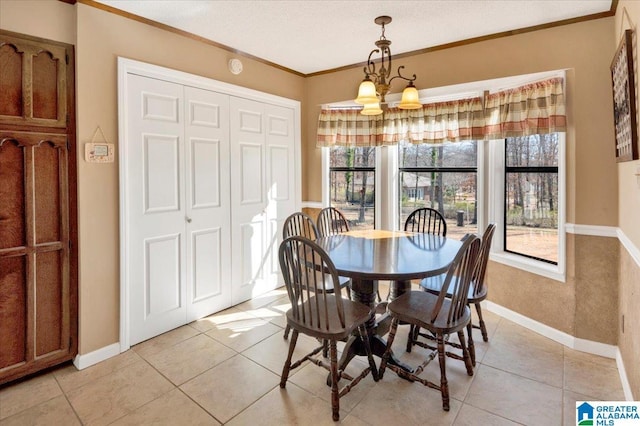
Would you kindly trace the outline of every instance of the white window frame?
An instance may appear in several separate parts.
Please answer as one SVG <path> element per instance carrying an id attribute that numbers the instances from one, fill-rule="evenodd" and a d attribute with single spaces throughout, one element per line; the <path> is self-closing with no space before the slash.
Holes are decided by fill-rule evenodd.
<path id="1" fill-rule="evenodd" d="M 504 216 L 505 202 L 504 198 L 505 172 L 505 139 L 488 141 L 489 155 L 484 163 L 488 172 L 488 197 L 487 201 L 489 221 L 496 224 L 496 229 L 493 240 L 490 260 L 517 268 L 561 282 L 566 282 L 566 235 L 565 231 L 566 207 L 566 133 L 558 133 L 558 261 L 556 265 L 508 252 L 504 250 Z"/>

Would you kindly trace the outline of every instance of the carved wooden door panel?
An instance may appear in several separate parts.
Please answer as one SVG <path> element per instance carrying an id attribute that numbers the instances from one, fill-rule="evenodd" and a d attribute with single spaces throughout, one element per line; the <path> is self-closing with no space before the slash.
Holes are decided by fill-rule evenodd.
<path id="1" fill-rule="evenodd" d="M 41 40 L 0 30 L 0 384 L 73 358 L 77 352 L 77 256 L 72 250 L 77 240 L 75 196 L 76 192 L 73 68 L 73 46 Z"/>

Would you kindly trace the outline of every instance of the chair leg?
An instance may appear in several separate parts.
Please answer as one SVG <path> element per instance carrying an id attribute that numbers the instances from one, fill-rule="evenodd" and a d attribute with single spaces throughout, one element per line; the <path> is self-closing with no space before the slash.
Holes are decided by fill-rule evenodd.
<path id="1" fill-rule="evenodd" d="M 471 376 L 473 375 L 473 367 L 472 360 L 470 355 L 470 351 L 465 343 L 464 331 L 458 331 L 458 338 L 459 338 L 463 354 L 463 360 L 464 360 L 468 375 Z"/>
<path id="2" fill-rule="evenodd" d="M 411 325 L 411 327 L 409 333 L 406 352 L 411 352 L 411 348 L 415 345 L 419 337 L 420 327 L 416 325 Z"/>
<path id="3" fill-rule="evenodd" d="M 332 415 L 334 421 L 338 421 L 340 416 L 339 413 L 339 393 L 338 382 L 339 378 L 338 375 L 337 346 L 335 340 L 331 340 L 329 344 L 330 350 L 330 360 L 331 382 L 331 393 Z"/>
<path id="4" fill-rule="evenodd" d="M 329 356 L 329 342 L 327 339 L 323 339 L 322 345 L 323 344 L 322 355 L 325 359 L 326 358 Z"/>
<path id="5" fill-rule="evenodd" d="M 374 381 L 378 381 L 379 379 L 378 370 L 375 363 L 371 349 L 370 340 L 368 334 L 364 325 L 363 325 L 358 328 L 362 340 L 363 340 L 367 357 Z"/>
<path id="6" fill-rule="evenodd" d="M 406 353 L 410 353 L 414 344 L 414 329 L 417 327 L 411 323 L 410 328 L 408 334 L 406 348 Z"/>
<path id="7" fill-rule="evenodd" d="M 468 342 L 468 349 L 471 360 L 471 362 L 474 367 L 476 366 L 475 347 L 472 333 L 473 327 L 471 322 L 470 320 L 467 326 Z"/>
<path id="8" fill-rule="evenodd" d="M 389 332 L 387 338 L 387 345 L 381 361 L 380 367 L 378 371 L 380 381 L 383 377 L 386 366 L 391 354 L 391 348 L 396 334 L 399 321 L 397 318 L 393 318 L 391 324 Z"/>
<path id="9" fill-rule="evenodd" d="M 483 319 L 481 307 L 480 303 L 475 303 L 476 310 L 479 318 L 479 324 L 484 342 L 488 342 L 488 336 L 485 323 Z"/>
<path id="10" fill-rule="evenodd" d="M 284 365 L 280 383 L 280 388 L 285 388 L 289 373 L 290 372 L 291 362 L 298 336 L 298 331 L 294 330 L 291 337 L 288 354 L 287 358 Z"/>
<path id="11" fill-rule="evenodd" d="M 290 326 L 287 324 L 285 328 L 283 337 L 286 341 L 288 338 L 288 337 L 290 330 Z"/>
<path id="12" fill-rule="evenodd" d="M 436 338 L 437 342 L 437 346 L 438 356 L 441 374 L 441 379 L 440 388 L 442 397 L 443 405 L 443 410 L 448 411 L 450 410 L 450 402 L 449 397 L 448 382 L 446 376 L 446 360 L 444 344 L 444 337 L 442 334 L 438 334 Z"/>

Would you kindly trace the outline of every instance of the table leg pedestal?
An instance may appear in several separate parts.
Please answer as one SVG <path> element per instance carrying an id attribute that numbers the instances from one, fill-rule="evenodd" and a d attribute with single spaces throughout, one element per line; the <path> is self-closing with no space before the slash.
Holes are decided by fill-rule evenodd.
<path id="1" fill-rule="evenodd" d="M 382 337 L 388 332 L 390 324 L 390 319 L 387 314 L 382 314 L 377 321 L 375 315 L 372 315 L 365 325 L 368 333 L 372 352 L 374 356 L 382 357 L 386 349 L 386 340 Z M 353 300 L 357 301 L 373 308 L 376 306 L 377 282 L 369 280 L 352 280 L 351 296 Z M 341 357 L 339 361 L 339 368 L 344 369 L 354 356 L 366 356 L 366 352 L 361 338 L 357 335 L 352 335 L 348 340 L 345 346 Z M 408 371 L 412 371 L 412 369 L 398 360 L 392 353 L 388 362 Z"/>

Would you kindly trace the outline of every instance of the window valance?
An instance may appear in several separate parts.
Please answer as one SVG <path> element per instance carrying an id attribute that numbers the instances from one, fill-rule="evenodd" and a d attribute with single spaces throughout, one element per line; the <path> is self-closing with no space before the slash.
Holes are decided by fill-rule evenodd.
<path id="1" fill-rule="evenodd" d="M 566 130 L 566 119 L 562 78 L 553 78 L 512 89 L 501 91 L 481 97 L 425 104 L 421 109 L 413 110 L 387 109 L 383 115 L 375 116 L 361 116 L 359 109 L 322 109 L 318 120 L 317 146 L 368 146 L 393 145 L 403 140 L 415 143 L 433 143 L 452 142 L 464 140 L 497 139 L 508 137 L 548 133 Z"/>
<path id="2" fill-rule="evenodd" d="M 561 131 L 566 131 L 566 118 L 563 88 L 563 78 L 555 78 L 530 84 L 514 89 L 497 92 L 486 97 L 485 112 L 485 127 L 484 134 L 486 139 L 500 139 L 508 137 L 526 136 L 534 134 L 543 134 Z"/>

